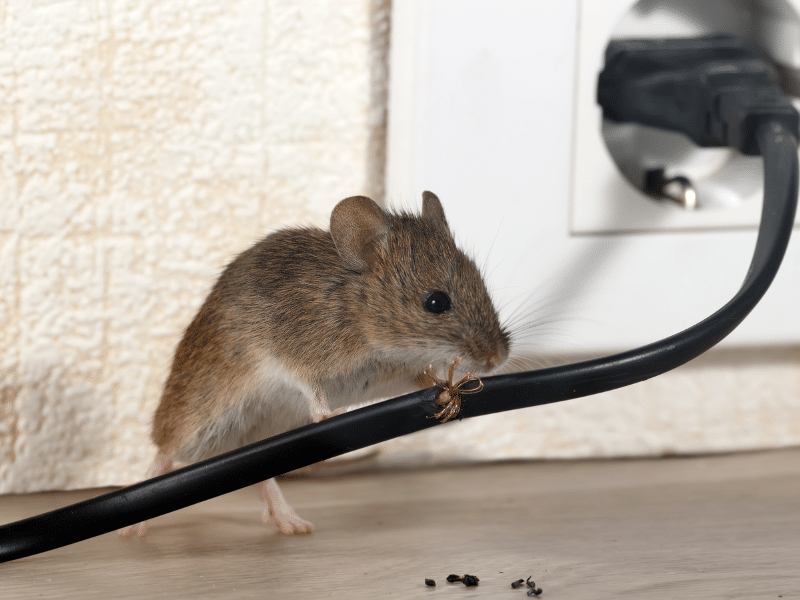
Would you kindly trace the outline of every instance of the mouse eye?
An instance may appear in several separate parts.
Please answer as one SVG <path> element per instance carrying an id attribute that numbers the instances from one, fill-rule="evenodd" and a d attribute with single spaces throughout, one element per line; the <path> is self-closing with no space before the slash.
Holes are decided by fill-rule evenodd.
<path id="1" fill-rule="evenodd" d="M 427 295 L 424 304 L 426 310 L 431 313 L 436 314 L 440 314 L 448 311 L 451 307 L 451 301 L 449 296 L 445 292 L 439 291 L 433 291 Z"/>

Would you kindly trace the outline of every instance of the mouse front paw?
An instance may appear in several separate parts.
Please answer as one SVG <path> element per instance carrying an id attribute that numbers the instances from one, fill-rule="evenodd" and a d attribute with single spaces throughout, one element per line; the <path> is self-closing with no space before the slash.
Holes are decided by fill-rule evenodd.
<path id="1" fill-rule="evenodd" d="M 348 411 L 346 407 L 342 407 L 335 410 L 329 411 L 328 413 L 319 415 L 314 418 L 314 422 L 320 422 L 327 419 L 343 414 Z"/>

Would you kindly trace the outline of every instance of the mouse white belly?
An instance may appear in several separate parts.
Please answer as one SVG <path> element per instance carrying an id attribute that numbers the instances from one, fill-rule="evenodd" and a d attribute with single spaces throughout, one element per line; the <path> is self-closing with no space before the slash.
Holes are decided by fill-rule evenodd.
<path id="1" fill-rule="evenodd" d="M 277 359 L 270 358 L 264 360 L 252 373 L 250 382 L 238 399 L 219 399 L 219 404 L 225 406 L 221 411 L 199 426 L 196 432 L 173 456 L 177 461 L 188 463 L 204 460 L 312 422 L 312 404 L 316 392 L 313 387 L 290 374 Z M 331 412 L 357 404 L 407 393 L 414 390 L 414 379 L 422 370 L 408 365 L 390 366 L 384 363 L 367 363 L 349 373 L 321 382 L 320 389 Z"/>
<path id="2" fill-rule="evenodd" d="M 268 359 L 251 372 L 248 384 L 244 386 L 232 386 L 243 390 L 234 398 L 219 398 L 216 404 L 225 407 L 205 420 L 174 455 L 175 460 L 190 463 L 209 458 L 301 426 L 311 422 L 307 389 L 300 381 L 290 375 L 278 360 Z"/>

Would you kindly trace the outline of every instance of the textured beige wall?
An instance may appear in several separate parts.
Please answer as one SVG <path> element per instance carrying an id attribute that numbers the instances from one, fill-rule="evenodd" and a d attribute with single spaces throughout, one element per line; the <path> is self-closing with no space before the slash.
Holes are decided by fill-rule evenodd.
<path id="1" fill-rule="evenodd" d="M 9 492 L 119 484 L 141 479 L 154 453 L 147 432 L 175 343 L 221 268 L 232 257 L 270 229 L 300 222 L 324 223 L 337 200 L 358 193 L 382 198 L 389 0 L 77 0 L 69 1 L 0 0 L 0 491 Z M 800 348 L 719 352 L 669 375 L 613 394 L 444 426 L 384 445 L 378 463 L 414 464 L 475 458 L 602 456 L 694 452 L 800 444 Z"/>
<path id="2" fill-rule="evenodd" d="M 0 6 L 0 491 L 18 491 L 113 484 L 140 478 L 153 455 L 147 429 L 175 343 L 219 271 L 230 258 L 268 230 L 295 222 L 325 223 L 335 202 L 354 193 L 382 196 L 388 4 L 385 0 L 74 0 L 70 1 L 8 0 Z"/>

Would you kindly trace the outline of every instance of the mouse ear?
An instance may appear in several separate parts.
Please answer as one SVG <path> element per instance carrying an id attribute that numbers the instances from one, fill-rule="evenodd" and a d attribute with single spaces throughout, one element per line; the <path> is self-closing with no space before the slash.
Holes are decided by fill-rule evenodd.
<path id="1" fill-rule="evenodd" d="M 339 254 L 349 269 L 361 272 L 372 267 L 376 254 L 385 244 L 389 229 L 387 218 L 383 211 L 372 199 L 362 196 L 355 196 L 343 200 L 336 205 L 331 214 L 330 227 L 332 238 Z"/>
<path id="2" fill-rule="evenodd" d="M 422 213 L 422 217 L 434 222 L 436 225 L 449 232 L 447 221 L 439 198 L 433 193 L 429 191 L 424 191 L 422 195 L 423 199 Z"/>

